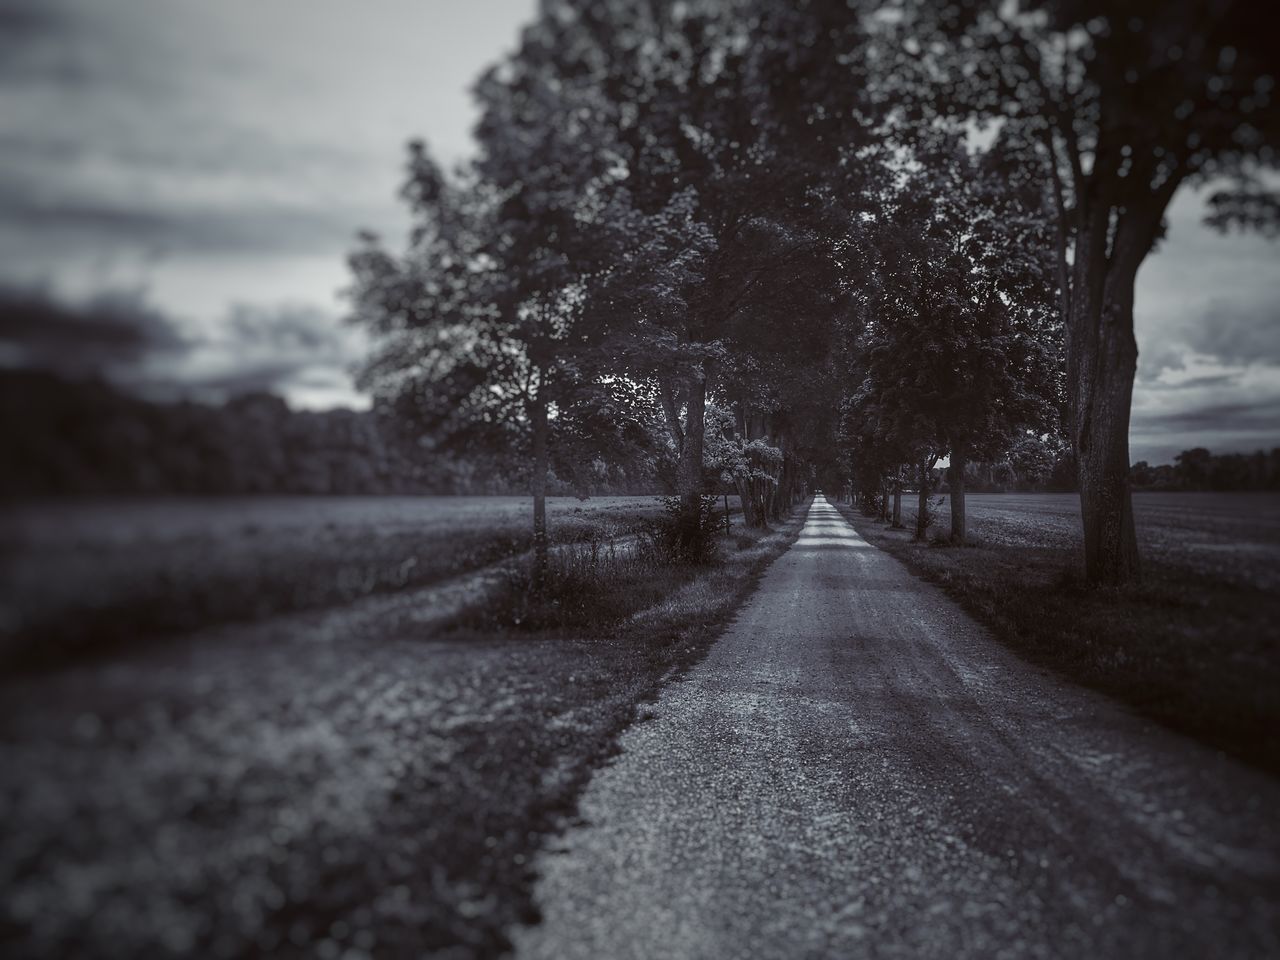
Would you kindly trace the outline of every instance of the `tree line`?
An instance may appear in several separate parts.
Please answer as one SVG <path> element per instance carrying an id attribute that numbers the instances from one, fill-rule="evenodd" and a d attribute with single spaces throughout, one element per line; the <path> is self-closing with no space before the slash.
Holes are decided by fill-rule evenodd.
<path id="1" fill-rule="evenodd" d="M 319 495 L 426 494 L 512 494 L 527 491 L 527 475 L 508 459 L 451 455 L 422 445 L 419 438 L 369 412 L 341 409 L 321 411 L 292 410 L 280 396 L 261 392 L 246 393 L 221 404 L 149 401 L 98 380 L 74 380 L 35 370 L 0 372 L 0 443 L 5 451 L 5 466 L 0 472 L 0 497 L 287 494 Z M 550 474 L 549 485 L 558 494 L 651 493 L 659 484 L 654 463 L 608 464 L 598 461 Z"/>
<path id="2" fill-rule="evenodd" d="M 1275 161 L 1277 122 L 1272 100 L 1275 37 L 1258 5 L 1211 0 L 1025 3 L 991 0 L 819 0 L 790 4 L 753 0 L 544 0 L 516 51 L 478 78 L 477 158 L 445 172 L 422 142 L 410 144 L 404 193 L 416 226 L 404 249 L 367 234 L 351 256 L 353 316 L 373 333 L 378 346 L 362 377 L 379 408 L 448 449 L 517 451 L 529 463 L 537 557 L 546 558 L 545 487 L 552 460 L 624 459 L 657 432 L 674 462 L 683 534 L 692 543 L 701 535 L 702 499 L 718 477 L 741 493 L 749 522 L 762 524 L 816 484 L 878 493 L 906 481 L 927 497 L 934 467 L 947 456 L 954 540 L 965 539 L 964 490 L 969 462 L 998 460 L 1027 439 L 1068 449 L 1082 503 L 1086 575 L 1095 582 L 1120 583 L 1137 575 L 1128 450 L 1129 409 L 1136 366 L 1133 308 L 1135 274 L 1162 234 L 1166 207 L 1182 184 L 1215 183 L 1214 223 L 1272 227 L 1278 205 L 1257 174 Z"/>
<path id="3" fill-rule="evenodd" d="M 1151 490 L 1216 491 L 1280 491 L 1280 448 L 1252 453 L 1212 454 L 1208 449 L 1197 447 L 1178 453 L 1173 464 L 1152 465 L 1143 460 L 1135 463 L 1130 472 L 1135 488 Z"/>

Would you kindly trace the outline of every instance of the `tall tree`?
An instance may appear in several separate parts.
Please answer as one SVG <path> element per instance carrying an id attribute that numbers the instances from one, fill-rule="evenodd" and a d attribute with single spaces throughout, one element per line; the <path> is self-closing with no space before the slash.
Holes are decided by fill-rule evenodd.
<path id="1" fill-rule="evenodd" d="M 626 373 L 653 381 L 677 451 L 679 490 L 689 522 L 698 516 L 704 468 L 705 410 L 729 373 L 735 334 L 746 316 L 783 305 L 804 285 L 808 270 L 834 238 L 814 220 L 827 215 L 836 183 L 857 166 L 843 163 L 855 148 L 833 132 L 836 122 L 850 124 L 850 114 L 824 105 L 814 91 L 789 80 L 795 76 L 823 77 L 826 98 L 848 100 L 860 93 L 853 66 L 842 67 L 838 83 L 829 83 L 835 59 L 831 31 L 844 40 L 859 32 L 857 21 L 790 17 L 776 5 L 747 0 L 633 3 L 616 0 L 564 0 L 544 5 L 545 17 L 557 33 L 560 82 L 595 86 L 616 109 L 616 136 L 627 189 L 639 209 L 653 215 L 681 199 L 702 236 L 699 260 L 667 303 L 681 306 L 636 317 L 646 336 L 634 339 Z M 822 73 L 808 71 L 809 64 L 822 64 Z"/>
<path id="2" fill-rule="evenodd" d="M 1260 173 L 1276 163 L 1280 121 L 1272 99 L 1280 45 L 1268 5 L 1239 0 L 1057 0 L 1041 3 L 971 0 L 945 5 L 922 0 L 906 0 L 895 23 L 908 58 L 923 65 L 915 104 L 935 113 L 1002 118 L 1038 134 L 1047 160 L 1046 187 L 1055 200 L 1059 286 L 1066 334 L 1069 425 L 1078 465 L 1087 577 L 1098 583 L 1119 584 L 1136 577 L 1139 567 L 1129 486 L 1128 430 L 1137 351 L 1133 325 L 1135 279 L 1140 266 L 1164 233 L 1164 214 L 1177 191 L 1187 184 L 1231 184 L 1213 195 L 1213 223 L 1274 227 L 1279 204 Z"/>
<path id="3" fill-rule="evenodd" d="M 581 172 L 558 156 L 522 157 L 507 169 L 495 133 L 483 162 L 460 184 L 445 177 L 420 144 L 410 146 L 410 174 L 404 192 L 418 221 L 407 253 L 392 256 L 372 237 L 352 256 L 354 316 L 374 331 L 376 348 L 362 378 L 378 399 L 418 423 L 438 444 L 526 451 L 533 500 L 534 582 L 540 584 L 547 562 L 546 490 L 554 437 L 603 443 L 627 438 L 575 428 L 575 420 L 595 419 L 626 403 L 626 384 L 604 378 L 599 363 L 600 330 L 584 323 L 584 306 L 592 265 L 576 256 L 595 222 L 578 215 L 565 184 Z"/>

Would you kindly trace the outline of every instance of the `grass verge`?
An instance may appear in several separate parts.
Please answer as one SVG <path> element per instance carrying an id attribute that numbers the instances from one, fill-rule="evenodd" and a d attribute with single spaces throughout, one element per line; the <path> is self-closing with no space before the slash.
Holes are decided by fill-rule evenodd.
<path id="1" fill-rule="evenodd" d="M 241 623 L 292 612 L 346 604 L 370 596 L 424 587 L 522 554 L 532 547 L 532 532 L 526 512 L 497 510 L 489 517 L 469 502 L 450 523 L 445 500 L 437 517 L 400 518 L 391 513 L 399 498 L 379 508 L 376 499 L 366 512 L 334 510 L 337 522 L 319 517 L 309 522 L 288 523 L 294 501 L 282 501 L 274 528 L 246 500 L 212 506 L 197 502 L 187 513 L 209 512 L 217 520 L 201 525 L 179 517 L 190 528 L 180 536 L 141 535 L 131 541 L 110 528 L 113 516 L 82 512 L 79 530 L 62 531 L 50 542 L 0 544 L 0 666 L 46 668 L 72 657 L 110 653 L 139 640 L 160 638 L 223 623 Z M 657 498 L 630 498 L 621 511 L 608 499 L 556 510 L 550 532 L 559 543 L 589 542 L 659 511 Z M 148 534 L 164 534 L 163 522 L 174 518 L 161 515 Z M 233 523 L 235 507 L 244 507 L 244 519 Z"/>
<path id="2" fill-rule="evenodd" d="M 530 862 L 546 837 L 559 831 L 593 771 L 617 752 L 617 739 L 669 681 L 699 662 L 753 589 L 766 568 L 793 543 L 804 521 L 801 507 L 773 532 L 736 527 L 730 537 L 722 538 L 716 563 L 703 566 L 670 562 L 659 545 L 643 533 L 597 552 L 594 543 L 553 554 L 548 589 L 537 603 L 527 601 L 527 581 L 519 573 L 506 584 L 506 593 L 458 622 L 451 637 L 467 643 L 490 643 L 495 638 L 542 645 L 553 673 L 542 681 L 547 705 L 513 717 L 516 727 L 495 730 L 490 724 L 469 731 L 476 747 L 483 740 L 502 783 L 453 784 L 459 795 L 436 813 L 452 820 L 453 837 L 445 863 L 450 889 L 485 890 L 500 906 L 480 922 L 461 903 L 439 903 L 440 913 L 428 929 L 436 940 L 427 946 L 442 949 L 481 934 L 479 956 L 498 955 L 509 947 L 505 932 L 514 923 L 537 922 Z M 461 818 L 455 803 L 469 805 Z"/>
<path id="3" fill-rule="evenodd" d="M 904 562 L 914 573 L 939 586 L 1005 644 L 1032 662 L 1047 666 L 1075 682 L 1110 695 L 1145 716 L 1274 774 L 1280 772 L 1280 599 L 1271 592 L 1209 577 L 1158 558 L 1147 560 L 1142 581 L 1126 588 L 1095 588 L 1082 581 L 1080 549 L 1037 545 L 1032 528 L 1011 544 L 1006 529 L 1001 543 L 984 543 L 981 519 L 973 520 L 972 543 L 958 547 L 940 541 L 916 542 L 907 531 L 894 530 L 842 503 L 837 508 L 867 540 Z"/>
<path id="4" fill-rule="evenodd" d="M 671 679 L 701 659 L 768 564 L 793 541 L 802 523 L 800 513 L 768 535 L 735 527 L 715 566 L 672 566 L 656 578 L 644 555 L 620 550 L 590 562 L 590 544 L 558 552 L 562 577 L 577 576 L 582 607 L 515 620 L 477 610 L 445 632 L 421 626 L 406 592 L 382 600 L 220 627 L 34 675 L 0 677 L 0 807 L 11 841 L 0 847 L 0 942 L 33 957 L 499 957 L 512 924 L 535 921 L 533 857 L 566 821 L 592 772 L 615 753 L 618 736 Z"/>

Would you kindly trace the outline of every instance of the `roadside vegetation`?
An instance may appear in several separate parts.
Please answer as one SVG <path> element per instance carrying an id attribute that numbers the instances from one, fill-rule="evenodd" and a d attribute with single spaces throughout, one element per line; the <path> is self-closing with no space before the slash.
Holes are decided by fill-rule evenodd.
<path id="1" fill-rule="evenodd" d="M 1214 187 L 1208 217 L 1215 226 L 1275 227 L 1275 183 L 1259 176 L 1280 143 L 1271 42 L 1259 5 L 1142 1 L 1121 19 L 1095 5 L 905 0 L 882 17 L 880 4 L 838 1 L 543 2 L 514 49 L 476 80 L 475 153 L 447 171 L 421 140 L 409 143 L 402 192 L 412 230 L 393 242 L 367 232 L 350 253 L 349 317 L 371 345 L 357 382 L 374 404 L 370 416 L 295 417 L 261 396 L 214 414 L 178 406 L 159 416 L 89 390 L 112 415 L 59 470 L 28 469 L 7 491 L 211 490 L 385 490 L 427 482 L 529 492 L 501 519 L 441 501 L 435 520 L 403 502 L 299 519 L 281 503 L 215 531 L 170 512 L 139 533 L 109 512 L 60 526 L 59 506 L 21 505 L 4 540 L 0 660 L 64 668 L 4 683 L 3 764 L 14 770 L 0 815 L 17 842 L 4 852 L 1 937 L 28 930 L 49 956 L 86 944 L 125 955 L 495 955 L 506 923 L 529 916 L 529 859 L 643 701 L 699 655 L 797 525 L 790 512 L 820 486 L 915 528 L 915 541 L 856 517 L 867 535 L 946 588 L 1009 644 L 1076 679 L 1275 769 L 1275 591 L 1200 575 L 1157 552 L 1142 575 L 1130 490 L 1128 434 L 1135 371 L 1134 282 L 1182 185 Z M 963 510 L 966 468 L 1007 458 L 1061 465 L 1084 505 L 1064 546 L 1036 526 L 1000 530 Z M 672 517 L 653 499 L 604 515 L 555 501 L 556 489 L 629 489 L 647 480 L 673 493 Z M 929 503 L 943 458 L 951 464 L 948 548 L 930 544 Z M 714 522 L 712 491 L 736 491 L 744 518 L 726 537 Z M 426 589 L 488 570 L 445 614 Z M 63 424 L 59 387 L 30 385 Z M 32 444 L 57 461 L 63 443 Z"/>
<path id="2" fill-rule="evenodd" d="M 1050 667 L 1072 680 L 1115 697 L 1146 716 L 1272 772 L 1280 773 L 1280 607 L 1275 561 L 1280 551 L 1280 506 L 1273 496 L 1150 495 L 1136 501 L 1138 541 L 1149 564 L 1140 583 L 1099 589 L 1080 576 L 1081 545 L 1076 497 L 1002 496 L 990 511 L 971 498 L 970 536 L 964 545 L 954 545 L 947 536 L 948 509 L 940 505 L 931 518 L 931 537 L 914 538 L 915 511 L 908 511 L 901 531 L 842 503 L 838 507 L 866 539 L 903 561 L 914 572 L 941 587 L 1000 640 L 1034 662 Z"/>
<path id="3" fill-rule="evenodd" d="M 125 645 L 203 627 L 352 602 L 372 595 L 417 589 L 516 557 L 532 549 L 532 532 L 522 520 L 528 498 L 307 498 L 122 500 L 26 504 L 8 510 L 0 547 L 0 583 L 3 587 L 0 658 L 5 664 L 48 665 L 68 656 L 105 653 Z M 629 525 L 660 516 L 662 501 L 657 497 L 551 498 L 551 535 L 557 543 L 596 542 Z"/>
<path id="4" fill-rule="evenodd" d="M 21 936 L 37 955 L 98 954 L 103 943 L 128 956 L 408 956 L 446 950 L 456 957 L 497 957 L 510 924 L 536 920 L 531 897 L 533 855 L 573 812 L 578 791 L 659 689 L 701 658 L 769 562 L 795 540 L 802 512 L 773 528 L 716 527 L 700 563 L 665 550 L 671 528 L 660 513 L 608 519 L 609 540 L 594 535 L 551 545 L 546 592 L 528 606 L 529 556 L 514 558 L 488 598 L 461 610 L 448 625 L 423 626 L 413 591 L 371 596 L 353 604 L 194 633 L 41 674 L 1 680 L 0 764 L 25 771 L 0 787 L 0 809 L 13 839 L 0 855 L 0 932 Z"/>

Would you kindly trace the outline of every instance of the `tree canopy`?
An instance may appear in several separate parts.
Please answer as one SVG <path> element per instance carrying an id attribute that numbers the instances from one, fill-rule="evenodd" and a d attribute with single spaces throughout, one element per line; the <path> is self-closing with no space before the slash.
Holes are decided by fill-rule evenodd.
<path id="1" fill-rule="evenodd" d="M 403 252 L 371 239 L 353 255 L 355 315 L 379 341 L 364 378 L 384 404 L 441 446 L 525 451 L 535 500 L 535 530 L 544 532 L 541 502 L 553 463 L 662 461 L 694 537 L 705 493 L 735 488 L 749 522 L 765 524 L 818 481 L 877 496 L 907 476 L 921 489 L 921 526 L 934 466 L 947 457 L 953 540 L 965 538 L 963 490 L 971 463 L 1019 463 L 1026 475 L 1061 477 L 1066 462 L 1081 492 L 1088 575 L 1116 583 L 1138 572 L 1129 501 L 1128 420 L 1136 353 L 1132 325 L 1134 274 L 1162 234 L 1165 208 L 1182 183 L 1213 182 L 1213 222 L 1275 229 L 1276 202 L 1262 173 L 1275 159 L 1274 40 L 1253 5 L 1215 0 L 1015 3 L 993 0 L 813 1 L 791 4 L 751 0 L 545 0 L 516 50 L 478 79 L 478 155 L 456 174 L 444 174 L 419 144 L 411 147 L 405 195 L 417 227 Z"/>

